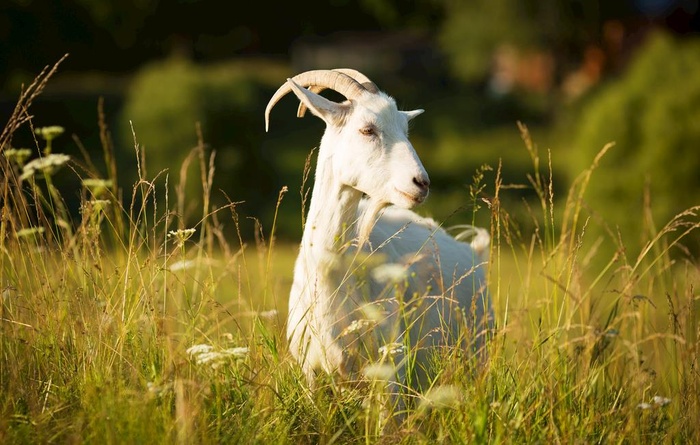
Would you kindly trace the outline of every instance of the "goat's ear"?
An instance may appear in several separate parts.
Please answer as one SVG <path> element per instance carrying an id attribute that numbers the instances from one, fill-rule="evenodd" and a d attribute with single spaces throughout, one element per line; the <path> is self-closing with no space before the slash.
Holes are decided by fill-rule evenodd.
<path id="1" fill-rule="evenodd" d="M 348 111 L 347 105 L 334 102 L 299 85 L 291 79 L 288 79 L 291 89 L 301 102 L 315 115 L 322 119 L 329 125 L 341 125 Z"/>
<path id="2" fill-rule="evenodd" d="M 416 117 L 424 112 L 424 110 L 422 109 L 415 109 L 417 110 L 407 111 L 402 111 L 402 113 L 406 116 L 408 121 L 409 121 Z"/>

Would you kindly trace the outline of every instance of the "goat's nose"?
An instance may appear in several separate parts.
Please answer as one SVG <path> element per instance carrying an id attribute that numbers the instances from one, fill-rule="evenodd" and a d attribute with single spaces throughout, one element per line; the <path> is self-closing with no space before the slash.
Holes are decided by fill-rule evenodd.
<path id="1" fill-rule="evenodd" d="M 413 183 L 419 187 L 424 192 L 428 190 L 430 185 L 430 181 L 427 176 L 418 176 L 413 178 Z"/>

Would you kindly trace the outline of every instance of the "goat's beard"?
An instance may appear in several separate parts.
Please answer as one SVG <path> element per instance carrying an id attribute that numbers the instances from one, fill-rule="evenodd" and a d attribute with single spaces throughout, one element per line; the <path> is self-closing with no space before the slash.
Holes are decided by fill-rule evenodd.
<path id="1" fill-rule="evenodd" d="M 370 235 L 383 209 L 387 207 L 389 203 L 385 201 L 367 197 L 367 203 L 364 207 L 364 212 L 359 217 L 357 235 L 358 249 L 363 247 L 369 240 Z"/>

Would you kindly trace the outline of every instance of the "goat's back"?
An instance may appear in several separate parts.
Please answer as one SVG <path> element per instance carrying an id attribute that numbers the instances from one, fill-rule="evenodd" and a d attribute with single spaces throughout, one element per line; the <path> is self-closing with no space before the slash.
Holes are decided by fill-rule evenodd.
<path id="1" fill-rule="evenodd" d="M 370 247 L 384 261 L 405 267 L 405 290 L 402 295 L 412 311 L 411 318 L 419 321 L 408 327 L 413 341 L 428 345 L 450 344 L 467 339 L 471 343 L 475 336 L 489 327 L 491 310 L 487 293 L 485 267 L 483 255 L 466 242 L 457 241 L 431 219 L 422 217 L 411 211 L 391 206 L 385 209 L 370 235 Z M 380 280 L 370 280 L 373 295 L 387 294 L 387 283 Z"/>

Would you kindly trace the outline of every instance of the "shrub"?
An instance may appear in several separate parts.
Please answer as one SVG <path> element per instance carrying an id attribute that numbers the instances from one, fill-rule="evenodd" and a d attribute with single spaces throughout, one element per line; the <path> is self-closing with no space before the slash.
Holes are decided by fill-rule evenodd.
<path id="1" fill-rule="evenodd" d="M 255 213 L 260 210 L 255 203 L 268 202 L 274 199 L 278 189 L 275 172 L 270 168 L 261 146 L 264 135 L 263 120 L 264 106 L 277 82 L 288 74 L 279 72 L 284 69 L 272 63 L 263 65 L 249 62 L 237 62 L 207 66 L 197 65 L 182 59 L 170 59 L 149 65 L 136 74 L 126 99 L 121 118 L 121 148 L 126 150 L 126 157 L 133 157 L 131 121 L 137 142 L 146 156 L 147 177 L 151 178 L 164 169 L 168 169 L 171 185 L 180 183 L 180 167 L 185 159 L 199 143 L 197 125 L 201 130 L 201 136 L 209 148 L 216 151 L 216 166 L 226 174 L 217 176 L 213 190 L 223 189 L 234 201 L 244 200 L 252 206 L 248 213 Z M 194 161 L 187 171 L 191 176 L 186 190 L 189 196 L 201 196 L 199 168 Z M 189 216 L 200 216 L 191 205 L 187 210 Z M 213 198 L 223 199 L 222 194 L 214 194 Z"/>
<path id="2" fill-rule="evenodd" d="M 643 217 L 645 209 L 651 209 L 656 224 L 663 225 L 675 215 L 698 203 L 697 197 L 700 190 L 700 159 L 697 155 L 700 143 L 700 78 L 694 74 L 700 71 L 700 40 L 681 41 L 660 33 L 651 36 L 625 74 L 600 90 L 582 109 L 571 152 L 570 173 L 580 172 L 609 141 L 615 143 L 601 161 L 597 175 L 599 180 L 590 184 L 587 197 L 600 212 L 603 220 L 619 227 L 623 237 L 629 238 L 640 233 L 640 221 L 651 222 Z M 645 237 L 655 230 L 649 225 Z M 650 198 L 650 205 L 645 207 L 645 196 Z"/>

